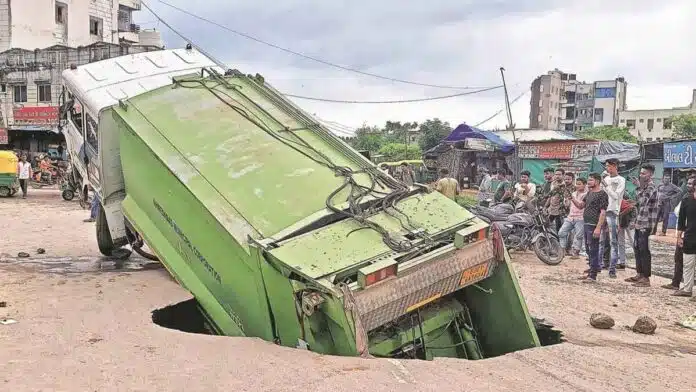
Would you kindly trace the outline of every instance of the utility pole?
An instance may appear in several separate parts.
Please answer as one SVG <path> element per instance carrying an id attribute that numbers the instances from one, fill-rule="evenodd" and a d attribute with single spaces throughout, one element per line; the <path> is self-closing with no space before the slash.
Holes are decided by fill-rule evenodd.
<path id="1" fill-rule="evenodd" d="M 515 147 L 513 155 L 513 167 L 511 168 L 513 171 L 513 179 L 517 180 L 516 179 L 519 174 L 519 146 L 517 136 L 516 137 L 515 125 L 513 122 L 509 98 L 507 87 L 504 74 L 505 70 L 504 67 L 500 67 L 500 71 L 501 75 L 504 92 L 505 104 L 508 121 L 508 130 L 512 132 L 513 139 Z"/>

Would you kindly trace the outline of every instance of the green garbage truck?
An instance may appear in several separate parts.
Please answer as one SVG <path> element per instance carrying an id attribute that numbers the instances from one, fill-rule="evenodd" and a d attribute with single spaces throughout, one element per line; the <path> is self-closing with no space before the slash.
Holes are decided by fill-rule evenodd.
<path id="1" fill-rule="evenodd" d="M 498 230 L 442 195 L 418 184 L 409 187 L 389 176 L 273 88 L 261 76 L 204 68 L 201 72 L 175 76 L 169 84 L 122 100 L 98 113 L 99 132 L 115 141 L 103 151 L 118 158 L 119 165 L 101 165 L 101 181 L 122 184 L 120 205 L 129 242 L 145 241 L 173 277 L 197 299 L 210 329 L 221 335 L 258 337 L 280 345 L 336 355 L 431 359 L 435 357 L 482 359 L 540 345 Z"/>

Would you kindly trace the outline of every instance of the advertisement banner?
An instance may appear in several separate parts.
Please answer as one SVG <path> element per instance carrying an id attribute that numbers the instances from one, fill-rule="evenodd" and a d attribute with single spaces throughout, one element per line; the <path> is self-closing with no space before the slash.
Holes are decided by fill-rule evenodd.
<path id="1" fill-rule="evenodd" d="M 8 133 L 7 129 L 1 128 L 0 129 L 0 145 L 7 144 L 9 143 L 8 138 Z"/>
<path id="2" fill-rule="evenodd" d="M 684 142 L 672 143 L 663 143 L 663 152 L 664 168 L 689 168 L 696 167 L 696 141 L 682 141 Z"/>
<path id="3" fill-rule="evenodd" d="M 591 156 L 596 154 L 599 149 L 599 142 L 589 141 L 564 141 L 562 142 L 532 143 L 524 143 L 519 146 L 519 157 L 529 159 L 573 159 L 584 156 Z"/>
<path id="4" fill-rule="evenodd" d="M 27 107 L 15 108 L 13 112 L 14 125 L 54 125 L 58 123 L 59 108 L 56 106 L 47 106 L 45 107 Z"/>

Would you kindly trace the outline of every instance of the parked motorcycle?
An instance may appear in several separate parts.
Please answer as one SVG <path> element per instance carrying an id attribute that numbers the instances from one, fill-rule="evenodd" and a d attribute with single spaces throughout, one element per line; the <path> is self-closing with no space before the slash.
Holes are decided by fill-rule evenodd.
<path id="1" fill-rule="evenodd" d="M 541 261 L 550 265 L 560 264 L 565 255 L 565 250 L 561 247 L 558 235 L 555 230 L 548 222 L 548 218 L 537 205 L 536 198 L 524 203 L 515 202 L 515 207 L 511 204 L 505 203 L 497 204 L 490 207 L 479 206 L 472 208 L 472 212 L 488 222 L 498 226 L 507 248 L 522 251 L 532 249 Z"/>

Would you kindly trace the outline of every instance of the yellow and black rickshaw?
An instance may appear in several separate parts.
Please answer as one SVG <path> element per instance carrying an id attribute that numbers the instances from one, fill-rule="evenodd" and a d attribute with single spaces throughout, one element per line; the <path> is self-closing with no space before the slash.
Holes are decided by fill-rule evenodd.
<path id="1" fill-rule="evenodd" d="M 18 158 L 13 151 L 6 151 L 0 150 L 0 197 L 10 197 L 17 193 L 19 189 L 19 183 L 17 174 Z"/>

